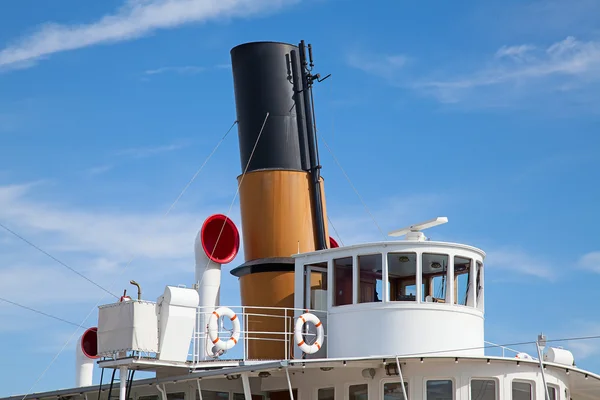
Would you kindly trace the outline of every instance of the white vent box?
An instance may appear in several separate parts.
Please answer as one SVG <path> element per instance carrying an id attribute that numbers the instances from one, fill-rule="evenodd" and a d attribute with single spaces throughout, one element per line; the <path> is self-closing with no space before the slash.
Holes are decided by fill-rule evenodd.
<path id="1" fill-rule="evenodd" d="M 159 349 L 158 342 L 158 324 L 156 312 L 156 304 L 153 302 L 134 300 L 99 306 L 98 331 L 98 356 L 112 356 L 117 352 L 136 351 L 148 353 L 157 353 Z"/>
<path id="2" fill-rule="evenodd" d="M 187 360 L 190 346 L 194 331 L 199 301 L 199 295 L 196 290 L 186 288 L 167 286 L 163 295 L 159 297 L 157 309 L 158 318 L 159 342 L 160 343 L 158 359 L 164 361 L 184 362 Z"/>

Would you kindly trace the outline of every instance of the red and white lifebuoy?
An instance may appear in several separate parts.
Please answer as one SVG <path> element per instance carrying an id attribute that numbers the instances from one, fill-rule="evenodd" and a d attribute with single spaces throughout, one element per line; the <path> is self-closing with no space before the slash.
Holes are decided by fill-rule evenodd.
<path id="1" fill-rule="evenodd" d="M 228 350 L 234 347 L 238 342 L 240 334 L 240 323 L 234 311 L 226 307 L 220 307 L 211 314 L 208 324 L 208 337 L 218 350 Z M 231 320 L 233 327 L 233 332 L 229 340 L 223 340 L 218 337 L 219 331 L 218 322 L 221 316 L 227 317 Z"/>
<path id="2" fill-rule="evenodd" d="M 516 354 L 515 358 L 520 359 L 529 360 L 533 360 L 533 357 L 528 354 L 523 352 L 520 352 Z"/>
<path id="3" fill-rule="evenodd" d="M 322 346 L 324 339 L 324 331 L 322 323 L 316 315 L 307 312 L 298 317 L 296 321 L 294 332 L 295 341 L 302 351 L 307 354 L 313 354 L 320 350 Z M 303 327 L 308 321 L 314 324 L 317 330 L 317 337 L 315 341 L 312 345 L 308 345 L 304 340 L 303 333 Z"/>

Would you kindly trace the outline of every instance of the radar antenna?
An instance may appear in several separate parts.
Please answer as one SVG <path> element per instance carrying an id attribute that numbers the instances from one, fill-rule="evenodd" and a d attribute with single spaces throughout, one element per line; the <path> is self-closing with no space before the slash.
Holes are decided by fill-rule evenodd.
<path id="1" fill-rule="evenodd" d="M 438 217 L 433 219 L 416 224 L 397 230 L 388 233 L 388 236 L 396 237 L 406 235 L 406 240 L 424 241 L 428 238 L 420 231 L 422 230 L 430 228 L 447 223 L 449 219 L 446 217 Z"/>

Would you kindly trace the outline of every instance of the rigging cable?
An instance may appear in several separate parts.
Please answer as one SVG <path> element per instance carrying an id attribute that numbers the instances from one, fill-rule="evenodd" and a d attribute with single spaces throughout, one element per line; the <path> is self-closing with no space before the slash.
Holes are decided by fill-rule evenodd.
<path id="1" fill-rule="evenodd" d="M 340 169 L 344 175 L 361 202 L 363 206 L 369 215 L 379 231 L 383 237 L 384 241 L 388 239 L 379 225 L 371 212 L 360 194 L 343 168 L 338 160 L 333 153 L 333 152 L 322 135 L 320 137 L 329 152 Z"/>
<path id="2" fill-rule="evenodd" d="M 262 134 L 267 121 L 271 113 L 267 112 L 264 120 L 250 155 L 246 165 L 238 183 L 237 187 L 236 192 L 227 212 L 226 217 L 214 245 L 207 263 L 206 268 L 208 268 L 212 258 L 222 234 L 234 204 L 237 197 L 250 163 L 252 159 Z M 199 287 L 202 282 L 204 275 L 203 275 L 199 283 Z"/>
<path id="3" fill-rule="evenodd" d="M 0 301 L 2 301 L 21 308 L 25 309 L 44 316 L 60 321 L 64 322 L 71 325 L 76 326 L 79 328 L 85 329 L 87 329 L 82 327 L 78 324 L 59 317 L 46 313 L 42 311 L 38 310 L 32 308 L 13 301 L 0 297 Z"/>
<path id="4" fill-rule="evenodd" d="M 23 236 L 12 230 L 0 222 L 0 227 L 13 235 L 27 244 L 50 258 L 71 271 L 94 285 L 109 294 L 118 299 L 119 297 L 111 292 L 107 289 L 92 280 L 81 273 L 55 257 L 49 253 L 25 238 Z"/>
<path id="5" fill-rule="evenodd" d="M 473 347 L 463 348 L 458 348 L 443 350 L 430 351 L 415 353 L 410 353 L 399 355 L 399 357 L 417 357 L 425 355 L 437 354 L 442 353 L 450 353 L 464 351 L 475 350 L 479 350 L 493 348 L 504 348 L 517 346 L 528 345 L 533 345 L 537 343 L 537 341 L 525 341 L 521 342 L 502 344 L 496 344 Z M 583 340 L 600 339 L 600 335 L 593 335 L 591 336 L 586 336 L 566 338 L 554 339 L 547 339 L 545 343 L 570 341 Z"/>
<path id="6" fill-rule="evenodd" d="M 329 215 L 327 217 L 329 222 L 331 225 L 335 233 L 339 240 L 342 247 L 344 246 L 344 244 L 340 236 L 331 219 Z"/>
<path id="7" fill-rule="evenodd" d="M 271 113 L 267 112 L 264 120 L 250 155 L 246 165 L 238 183 L 237 188 L 231 203 L 227 212 L 225 215 L 225 219 L 216 240 L 210 255 L 208 258 L 205 268 L 208 268 L 215 251 L 216 251 L 218 244 L 223 232 L 236 199 L 248 169 L 265 126 L 270 114 Z M 200 287 L 202 283 L 204 278 L 204 273 L 198 282 L 198 287 Z M 209 349 L 206 345 L 204 349 Z M 205 350 L 206 353 L 209 350 Z"/>
<path id="8" fill-rule="evenodd" d="M 21 399 L 25 400 L 37 384 L 43 377 L 73 338 L 78 331 L 83 325 L 104 299 L 103 295 L 92 308 L 73 333 L 67 340 L 62 347 L 50 362 L 44 371 L 40 375 L 27 392 Z M 202 170 L 208 161 L 216 151 L 223 141 L 228 135 L 238 121 L 236 120 L 214 148 L 205 161 L 199 168 L 190 180 L 164 214 L 163 214 L 161 219 L 166 217 L 170 212 Z M 136 256 L 132 256 L 127 263 L 121 270 L 113 283 L 116 284 L 129 265 L 133 262 Z"/>

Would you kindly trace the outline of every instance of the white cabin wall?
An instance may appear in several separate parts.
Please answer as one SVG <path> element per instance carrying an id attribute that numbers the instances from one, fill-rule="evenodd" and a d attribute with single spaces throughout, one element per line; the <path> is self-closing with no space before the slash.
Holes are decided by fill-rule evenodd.
<path id="1" fill-rule="evenodd" d="M 443 304 L 415 304 L 395 302 L 396 303 L 365 303 L 358 305 L 337 307 L 331 310 L 328 317 L 329 327 L 327 334 L 328 356 L 332 358 L 351 357 L 362 357 L 379 355 L 400 354 L 416 355 L 420 353 L 431 355 L 432 352 L 443 351 L 442 356 L 449 356 L 448 350 L 457 349 L 470 349 L 463 351 L 463 355 L 481 356 L 484 352 L 484 322 L 482 314 L 469 307 Z"/>

